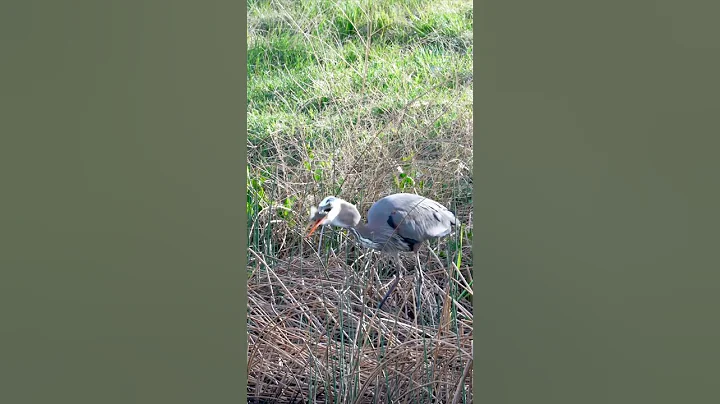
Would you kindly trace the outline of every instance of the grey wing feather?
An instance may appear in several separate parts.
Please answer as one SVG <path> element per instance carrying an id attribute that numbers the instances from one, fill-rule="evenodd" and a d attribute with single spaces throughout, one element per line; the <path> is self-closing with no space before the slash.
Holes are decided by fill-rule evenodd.
<path id="1" fill-rule="evenodd" d="M 420 242 L 433 238 L 444 237 L 452 231 L 452 225 L 456 224 L 455 215 L 442 205 L 430 199 L 414 194 L 401 193 L 388 196 L 378 201 L 373 205 L 368 213 L 368 223 L 380 223 L 387 222 L 387 225 L 394 228 L 399 236 Z"/>

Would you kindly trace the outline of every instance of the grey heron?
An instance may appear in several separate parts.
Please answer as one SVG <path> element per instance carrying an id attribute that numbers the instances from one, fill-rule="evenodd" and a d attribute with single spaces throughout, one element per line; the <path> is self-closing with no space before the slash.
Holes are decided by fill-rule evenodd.
<path id="1" fill-rule="evenodd" d="M 398 266 L 395 279 L 378 306 L 378 311 L 397 285 L 405 269 L 399 257 L 399 252 L 414 252 L 418 271 L 421 271 L 419 252 L 422 243 L 428 240 L 446 236 L 452 232 L 452 227 L 458 223 L 455 215 L 444 206 L 434 200 L 414 194 L 398 193 L 384 197 L 373 204 L 368 212 L 367 224 L 362 223 L 360 213 L 354 205 L 338 197 L 330 196 L 323 199 L 316 210 L 313 208 L 310 221 L 314 223 L 307 236 L 308 238 L 319 226 L 330 225 L 348 229 L 362 246 L 385 253 L 394 259 Z"/>

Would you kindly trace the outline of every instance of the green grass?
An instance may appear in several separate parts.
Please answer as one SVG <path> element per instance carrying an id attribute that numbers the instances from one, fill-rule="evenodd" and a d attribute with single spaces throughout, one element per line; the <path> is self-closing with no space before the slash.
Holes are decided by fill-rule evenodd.
<path id="1" fill-rule="evenodd" d="M 472 336 L 472 262 L 472 51 L 472 1 L 404 1 L 250 0 L 248 6 L 248 136 L 249 314 L 251 348 L 249 396 L 268 399 L 271 395 L 308 402 L 352 402 L 359 399 L 374 402 L 423 402 L 432 398 L 451 401 L 458 390 L 461 403 L 472 398 L 462 371 L 467 362 L 468 338 Z M 455 211 L 462 224 L 453 236 L 431 245 L 444 265 L 434 265 L 428 250 L 422 255 L 428 266 L 423 291 L 412 285 L 412 273 L 387 306 L 389 312 L 378 313 L 372 308 L 378 298 L 371 274 L 378 272 L 383 283 L 389 281 L 386 261 L 355 246 L 343 231 L 324 231 L 321 245 L 316 237 L 305 241 L 309 209 L 325 196 L 336 195 L 355 203 L 363 215 L 378 198 L 401 190 L 433 198 Z M 418 298 L 421 312 L 401 297 Z M 403 344 L 398 338 L 422 341 L 416 347 Z M 279 336 L 260 332 L 272 327 Z M 401 362 L 407 357 L 418 357 L 415 362 Z M 450 300 L 443 295 L 442 289 L 448 288 Z M 448 282 L 448 272 L 458 281 Z M 373 362 L 376 368 L 362 367 Z"/>

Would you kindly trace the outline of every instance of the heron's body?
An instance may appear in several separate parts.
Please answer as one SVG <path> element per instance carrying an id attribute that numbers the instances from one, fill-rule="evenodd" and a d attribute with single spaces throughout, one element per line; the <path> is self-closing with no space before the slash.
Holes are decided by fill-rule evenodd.
<path id="1" fill-rule="evenodd" d="M 327 197 L 321 202 L 317 211 L 312 214 L 312 219 L 315 223 L 310 234 L 320 225 L 329 224 L 350 229 L 361 245 L 393 256 L 402 269 L 402 265 L 398 256 L 398 252 L 414 252 L 419 266 L 419 258 L 417 254 L 423 242 L 448 235 L 456 223 L 455 215 L 438 202 L 415 194 L 400 193 L 387 196 L 375 202 L 368 211 L 367 224 L 361 222 L 360 214 L 353 204 L 336 197 Z M 400 271 L 389 293 L 393 290 L 399 279 Z M 380 305 L 385 301 L 386 295 Z"/>
<path id="2" fill-rule="evenodd" d="M 410 252 L 417 251 L 422 243 L 429 239 L 443 237 L 450 233 L 456 221 L 454 214 L 436 201 L 415 194 L 403 193 L 388 195 L 374 203 L 368 211 L 367 225 L 360 223 L 353 228 L 358 234 L 355 234 L 363 245 L 362 239 L 371 240 L 373 245 L 365 246 L 388 252 Z"/>

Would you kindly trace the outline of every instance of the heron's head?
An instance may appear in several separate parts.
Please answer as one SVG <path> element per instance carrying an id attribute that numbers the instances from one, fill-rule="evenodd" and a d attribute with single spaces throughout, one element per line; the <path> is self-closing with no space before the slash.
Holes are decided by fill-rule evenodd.
<path id="1" fill-rule="evenodd" d="M 314 224 L 308 234 L 308 238 L 320 225 L 330 225 L 347 228 L 357 225 L 360 220 L 360 216 L 355 206 L 344 200 L 333 196 L 328 196 L 321 201 L 317 209 L 313 207 L 311 210 L 311 221 Z"/>

